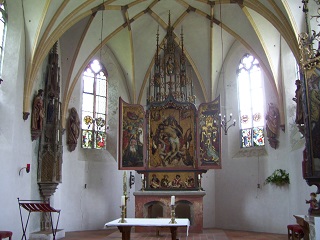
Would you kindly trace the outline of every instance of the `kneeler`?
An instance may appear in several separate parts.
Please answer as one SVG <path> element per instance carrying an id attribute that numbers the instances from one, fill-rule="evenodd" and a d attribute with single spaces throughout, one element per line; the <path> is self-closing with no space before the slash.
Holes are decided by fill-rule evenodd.
<path id="1" fill-rule="evenodd" d="M 303 239 L 304 235 L 304 234 L 303 230 L 301 226 L 297 224 L 289 224 L 291 225 L 287 225 L 288 235 L 288 240 L 293 240 L 297 239 L 298 240 Z"/>
<path id="2" fill-rule="evenodd" d="M 53 240 L 55 240 L 60 214 L 60 210 L 57 210 L 50 206 L 49 202 L 38 200 L 20 200 L 18 197 L 18 201 L 20 213 L 21 222 L 23 234 L 21 239 L 23 239 L 27 240 L 26 235 L 26 231 L 28 224 L 31 211 L 32 212 L 49 212 L 50 214 L 51 225 L 53 237 Z M 21 209 L 21 207 L 28 211 L 28 215 L 27 220 L 25 225 L 24 226 L 23 219 Z M 58 213 L 58 216 L 55 228 L 53 227 L 52 212 L 54 212 Z"/>
<path id="3" fill-rule="evenodd" d="M 9 238 L 9 240 L 13 239 L 12 238 L 13 233 L 10 231 L 0 231 L 0 240 L 2 240 L 4 238 Z"/>

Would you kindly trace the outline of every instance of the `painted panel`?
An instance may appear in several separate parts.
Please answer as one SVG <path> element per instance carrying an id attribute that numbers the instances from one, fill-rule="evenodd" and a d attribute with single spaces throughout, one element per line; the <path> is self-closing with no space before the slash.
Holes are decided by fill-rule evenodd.
<path id="1" fill-rule="evenodd" d="M 221 168 L 221 130 L 219 124 L 220 116 L 219 118 L 220 108 L 220 96 L 213 101 L 208 103 L 200 104 L 198 111 L 199 118 L 198 122 L 199 154 L 200 168 L 205 169 L 217 169 Z"/>
<path id="2" fill-rule="evenodd" d="M 194 169 L 196 166 L 196 140 L 195 133 L 196 119 L 195 112 L 196 114 L 195 106 L 190 103 L 182 103 L 176 102 L 173 98 L 169 98 L 164 104 L 152 104 L 147 114 L 148 118 L 148 169 L 155 169 L 171 170 L 175 169 L 179 170 L 188 169 Z"/>
<path id="3" fill-rule="evenodd" d="M 128 169 L 135 170 L 144 169 L 145 166 L 144 161 L 144 155 L 145 149 L 144 145 L 145 127 L 145 112 L 142 106 L 140 105 L 129 104 L 125 102 L 120 98 L 119 101 L 119 107 L 120 111 L 119 120 L 119 169 Z"/>

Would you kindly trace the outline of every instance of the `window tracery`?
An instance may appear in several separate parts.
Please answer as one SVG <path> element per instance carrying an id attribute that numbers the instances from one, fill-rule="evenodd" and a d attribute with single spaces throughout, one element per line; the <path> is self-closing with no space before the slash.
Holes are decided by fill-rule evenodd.
<path id="1" fill-rule="evenodd" d="M 6 7 L 5 1 L 4 0 L 2 4 L 0 4 L 0 73 L 2 73 L 3 57 L 4 48 L 5 42 L 6 31 L 7 23 L 7 19 L 8 19 Z M 2 80 L 1 78 L 0 83 L 1 85 Z"/>
<path id="2" fill-rule="evenodd" d="M 107 95 L 108 89 L 107 80 L 108 74 L 106 70 L 102 64 L 97 60 L 93 60 L 87 67 L 83 74 L 82 115 L 82 148 L 89 149 L 106 149 L 106 144 L 107 132 L 108 126 L 106 125 L 107 115 Z"/>
<path id="3" fill-rule="evenodd" d="M 259 63 L 259 61 L 251 55 L 245 54 L 241 60 L 237 70 L 238 80 L 238 101 L 239 99 L 240 125 L 241 148 L 247 148 L 265 146 L 264 127 L 265 123 L 264 112 L 264 90 Z"/>

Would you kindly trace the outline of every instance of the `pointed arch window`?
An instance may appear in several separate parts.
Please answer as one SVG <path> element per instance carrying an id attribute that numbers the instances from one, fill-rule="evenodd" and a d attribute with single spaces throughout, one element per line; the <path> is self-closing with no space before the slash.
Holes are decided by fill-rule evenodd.
<path id="1" fill-rule="evenodd" d="M 105 149 L 106 147 L 107 127 L 106 123 L 107 119 L 107 99 L 108 87 L 107 80 L 108 74 L 104 66 L 97 60 L 91 61 L 83 73 L 83 83 L 82 106 L 82 148 L 89 149 Z"/>
<path id="2" fill-rule="evenodd" d="M 6 7 L 5 1 L 3 1 L 3 2 L 0 6 L 0 73 L 2 73 L 3 60 L 4 50 L 5 40 L 7 24 L 7 19 L 8 19 Z"/>
<path id="3" fill-rule="evenodd" d="M 264 127 L 265 123 L 264 112 L 264 89 L 261 71 L 259 61 L 250 54 L 245 54 L 241 60 L 237 70 L 238 82 L 238 93 L 240 120 L 239 122 L 240 124 L 241 148 L 247 148 L 265 146 Z"/>

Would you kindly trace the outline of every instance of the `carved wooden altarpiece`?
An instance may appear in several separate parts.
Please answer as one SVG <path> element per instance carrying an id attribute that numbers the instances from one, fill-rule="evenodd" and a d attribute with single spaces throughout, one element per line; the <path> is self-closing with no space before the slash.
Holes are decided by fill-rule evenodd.
<path id="1" fill-rule="evenodd" d="M 169 15 L 169 24 L 167 28 L 167 33 L 162 42 L 163 46 L 159 46 L 159 30 L 157 34 L 157 46 L 153 70 L 149 80 L 146 109 L 139 105 L 128 104 L 120 98 L 119 103 L 120 115 L 119 122 L 119 169 L 126 170 L 136 170 L 143 175 L 145 184 L 144 190 L 154 191 L 173 190 L 201 190 L 201 175 L 209 169 L 221 169 L 221 131 L 219 119 L 220 97 L 211 102 L 202 104 L 196 110 L 193 80 L 188 69 L 191 65 L 184 54 L 183 36 L 182 32 L 179 46 L 174 39 L 175 37 Z"/>
<path id="2" fill-rule="evenodd" d="M 201 186 L 202 174 L 209 169 L 221 169 L 221 131 L 219 119 L 220 105 L 219 97 L 208 104 L 201 104 L 198 111 L 195 105 L 195 98 L 192 72 L 194 72 L 184 53 L 184 44 L 182 31 L 178 41 L 170 22 L 170 14 L 167 28 L 167 33 L 159 46 L 159 29 L 156 36 L 157 46 L 154 61 L 154 65 L 150 75 L 145 108 L 141 106 L 125 103 L 120 97 L 119 106 L 120 111 L 119 116 L 119 169 L 126 170 L 135 170 L 141 174 L 142 184 L 142 190 L 135 193 L 136 206 L 135 213 L 136 217 L 152 217 L 146 212 L 152 212 L 153 207 L 162 209 L 155 216 L 160 217 L 166 216 L 169 206 L 170 198 L 173 194 L 177 196 L 176 206 L 183 209 L 180 214 L 190 213 L 191 230 L 202 233 L 203 219 L 203 197 L 205 193 Z"/>
<path id="3" fill-rule="evenodd" d="M 43 128 L 40 137 L 39 145 L 38 168 L 38 184 L 41 195 L 44 201 L 49 202 L 50 198 L 54 193 L 58 186 L 62 181 L 62 156 L 63 152 L 62 145 L 62 135 L 63 133 L 61 125 L 61 113 L 60 90 L 60 82 L 58 61 L 59 57 L 57 53 L 57 44 L 56 42 L 49 54 L 47 73 L 47 77 L 45 82 L 45 86 L 43 102 L 44 111 L 43 122 Z M 43 213 L 41 217 L 41 230 L 46 230 L 51 229 L 50 213 Z"/>
<path id="4" fill-rule="evenodd" d="M 307 32 L 299 34 L 300 66 L 300 72 L 303 112 L 303 123 L 297 121 L 299 118 L 299 112 L 297 112 L 298 116 L 295 121 L 300 129 L 304 130 L 304 134 L 306 141 L 306 146 L 303 155 L 303 177 L 310 186 L 313 185 L 317 186 L 317 193 L 320 194 L 320 115 L 320 41 L 319 37 L 320 35 L 318 21 L 320 17 L 320 7 L 316 10 L 317 14 L 313 16 L 309 16 L 308 1 L 304 1 L 303 11 L 305 14 Z M 297 109 L 301 103 L 296 95 L 297 101 Z M 312 30 L 313 27 L 316 30 Z"/>

